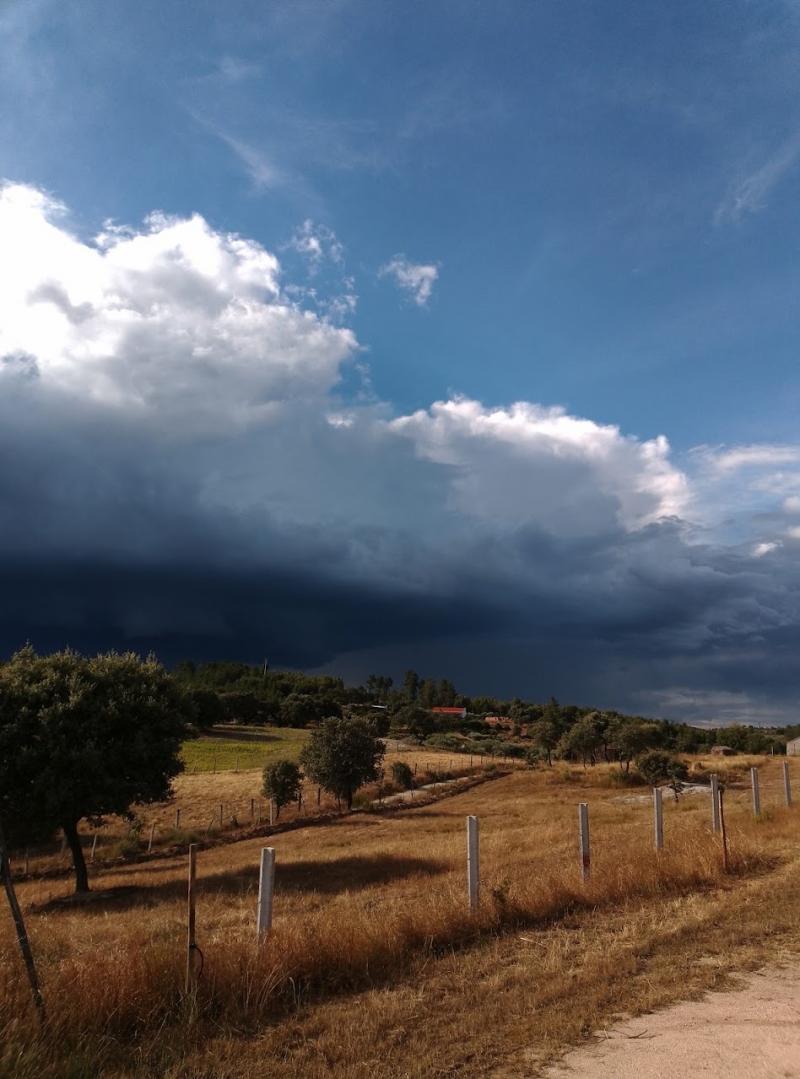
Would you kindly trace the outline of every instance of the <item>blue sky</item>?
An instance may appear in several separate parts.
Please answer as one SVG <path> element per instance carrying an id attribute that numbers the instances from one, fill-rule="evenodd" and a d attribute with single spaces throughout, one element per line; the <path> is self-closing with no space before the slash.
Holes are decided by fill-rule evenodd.
<path id="1" fill-rule="evenodd" d="M 643 529 L 679 528 L 668 558 L 696 567 L 699 558 L 730 583 L 730 558 L 755 557 L 753 566 L 739 566 L 733 590 L 745 605 L 795 593 L 798 373 L 797 183 L 800 175 L 800 106 L 795 91 L 800 56 L 800 7 L 793 2 L 0 2 L 0 177 L 29 195 L 8 205 L 35 237 L 44 218 L 84 248 L 51 274 L 46 264 L 49 240 L 36 248 L 19 233 L 36 266 L 31 288 L 7 314 L 6 356 L 76 394 L 71 410 L 59 398 L 65 443 L 96 457 L 98 426 L 74 402 L 120 401 L 121 369 L 141 397 L 141 355 L 117 343 L 115 376 L 91 381 L 87 357 L 107 341 L 106 329 L 93 325 L 55 343 L 18 313 L 68 296 L 65 318 L 83 302 L 101 309 L 89 284 L 81 302 L 75 271 L 109 221 L 144 234 L 198 214 L 215 238 L 233 234 L 279 261 L 271 303 L 305 313 L 274 339 L 263 331 L 264 361 L 321 347 L 288 396 L 306 409 L 312 366 L 319 395 L 296 445 L 276 440 L 285 488 L 259 488 L 251 454 L 264 452 L 240 441 L 242 408 L 273 395 L 275 382 L 256 388 L 245 378 L 224 435 L 216 432 L 220 457 L 195 451 L 190 482 L 175 462 L 156 484 L 176 484 L 179 473 L 192 494 L 179 517 L 184 524 L 206 502 L 211 475 L 224 477 L 224 505 L 242 523 L 255 506 L 286 539 L 285 528 L 315 526 L 349 550 L 366 527 L 383 536 L 385 562 L 359 557 L 325 579 L 366 593 L 390 596 L 409 546 L 431 556 L 415 587 L 422 606 L 395 629 L 285 654 L 286 662 L 344 665 L 356 676 L 379 656 L 391 667 L 417 662 L 458 662 L 463 636 L 445 636 L 440 655 L 420 627 L 429 624 L 421 597 L 443 579 L 427 519 L 446 513 L 435 535 L 478 533 L 477 548 L 459 551 L 463 574 L 438 598 L 486 595 L 490 607 L 512 583 L 500 579 L 509 554 L 479 573 L 487 545 L 518 544 L 530 528 L 572 567 L 577 526 L 598 489 L 615 505 L 621 534 L 602 539 L 611 560 L 642 541 Z M 767 660 L 750 639 L 748 684 L 730 685 L 697 650 L 711 648 L 716 662 L 748 619 L 710 609 L 669 623 L 676 670 L 640 660 L 636 692 L 663 695 L 651 705 L 689 714 L 693 678 L 699 694 L 738 694 L 743 711 L 784 715 L 795 688 L 787 670 L 772 706 L 752 695 Z M 563 574 L 573 582 L 560 598 L 530 583 L 530 607 L 547 610 L 559 633 L 552 655 L 529 677 L 527 659 L 543 628 L 514 622 L 513 639 L 484 668 L 493 689 L 548 694 L 548 672 L 574 653 L 574 567 Z M 210 391 L 194 366 L 153 397 L 160 421 L 204 440 L 209 434 L 184 404 Z M 617 621 L 589 632 L 596 655 L 575 691 L 597 693 L 607 704 L 636 695 L 602 680 L 605 649 L 626 663 L 627 645 Z M 547 470 L 589 431 L 584 464 L 632 453 L 639 464 L 603 465 L 588 487 Z M 160 642 L 167 651 L 194 646 L 145 618 L 146 632 L 125 629 L 125 617 L 104 611 L 95 636 Z M 544 458 L 486 464 L 518 422 Z M 97 559 L 91 541 L 49 540 L 44 565 L 58 573 L 66 558 Z M 152 356 L 175 339 L 188 282 L 171 295 L 176 306 L 148 346 Z M 410 440 L 405 450 L 364 449 L 340 440 L 377 437 L 375 426 Z M 334 460 L 338 508 L 316 504 L 310 490 Z M 241 266 L 213 283 L 236 305 L 252 284 Z M 277 537 L 238 564 L 283 566 L 287 549 Z M 144 504 L 140 519 L 170 537 L 181 529 L 163 507 Z M 240 650 L 248 619 L 204 643 Z M 336 414 L 340 441 L 330 447 L 309 417 Z M 478 499 L 496 507 L 497 535 L 469 517 Z M 109 504 L 94 489 L 83 496 L 91 519 L 108 522 Z M 548 505 L 522 518 L 509 508 L 559 492 L 548 524 Z M 433 402 L 478 402 L 482 411 L 435 416 Z M 495 624 L 478 610 L 469 647 L 485 655 L 485 627 Z M 556 405 L 575 423 L 553 434 L 546 413 Z M 214 363 L 220 326 L 209 327 L 203 362 Z M 794 632 L 795 610 L 782 610 L 771 629 Z M 164 285 L 156 260 L 134 271 Z M 50 616 L 39 618 L 43 639 L 58 640 Z M 568 674 L 553 676 L 560 694 L 574 697 Z M 586 602 L 608 608 L 595 579 Z M 652 584 L 659 607 L 675 583 Z M 43 488 L 26 514 L 51 505 Z M 74 616 L 89 640 L 93 614 Z M 184 410 L 164 403 L 179 384 Z M 663 617 L 651 646 L 664 655 Z M 544 411 L 511 417 L 519 401 Z M 162 570 L 170 543 L 150 553 Z M 631 505 L 648 491 L 658 506 Z M 142 554 L 122 557 L 124 573 Z"/>

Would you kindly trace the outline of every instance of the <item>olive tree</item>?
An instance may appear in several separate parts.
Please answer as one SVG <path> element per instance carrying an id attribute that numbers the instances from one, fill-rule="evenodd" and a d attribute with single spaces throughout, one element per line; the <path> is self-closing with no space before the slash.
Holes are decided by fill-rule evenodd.
<path id="1" fill-rule="evenodd" d="M 263 771 L 263 784 L 262 788 L 264 795 L 275 803 L 278 818 L 283 806 L 297 800 L 301 792 L 302 778 L 302 772 L 296 763 L 289 760 L 283 759 L 266 766 Z"/>
<path id="2" fill-rule="evenodd" d="M 314 782 L 351 808 L 355 791 L 365 783 L 378 779 L 384 752 L 383 742 L 375 734 L 369 723 L 362 719 L 327 718 L 311 735 L 301 754 L 300 760 L 307 776 Z"/>
<path id="3" fill-rule="evenodd" d="M 133 804 L 165 800 L 169 796 L 171 779 L 183 768 L 178 754 L 187 728 L 186 698 L 166 671 L 152 656 L 144 660 L 134 654 L 110 653 L 89 658 L 69 650 L 41 657 L 28 645 L 0 667 L 0 822 L 11 843 L 29 842 L 61 828 L 72 853 L 77 892 L 88 891 L 88 875 L 78 832 L 79 820 L 87 818 L 97 825 L 108 814 L 129 816 Z"/>

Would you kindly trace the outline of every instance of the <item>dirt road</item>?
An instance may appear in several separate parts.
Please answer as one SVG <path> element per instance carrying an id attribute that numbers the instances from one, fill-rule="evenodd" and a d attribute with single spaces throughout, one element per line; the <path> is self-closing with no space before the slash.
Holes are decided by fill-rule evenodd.
<path id="1" fill-rule="evenodd" d="M 720 1077 L 727 1079 L 793 1079 L 800 1076 L 800 963 L 792 967 L 745 976 L 742 989 L 711 993 L 700 1001 L 683 1003 L 655 1013 L 621 1023 L 597 1035 L 593 1043 L 570 1051 L 560 1063 L 540 1072 L 521 1063 L 516 1075 L 538 1075 L 551 1079 L 673 1079 L 674 1075 Z"/>

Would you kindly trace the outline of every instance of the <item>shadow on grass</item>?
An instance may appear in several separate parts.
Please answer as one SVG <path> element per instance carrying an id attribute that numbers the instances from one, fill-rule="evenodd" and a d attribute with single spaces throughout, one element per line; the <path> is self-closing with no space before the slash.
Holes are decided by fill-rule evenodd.
<path id="1" fill-rule="evenodd" d="M 350 856 L 333 860 L 313 860 L 281 863 L 279 858 L 276 865 L 275 886 L 276 898 L 281 892 L 329 894 L 358 890 L 419 874 L 433 876 L 446 872 L 450 867 L 447 863 L 434 860 L 385 854 L 372 857 Z M 186 897 L 187 879 L 180 878 L 146 885 L 123 885 L 78 896 L 74 895 L 58 897 L 30 907 L 32 913 L 54 913 L 79 909 L 88 914 L 150 906 Z M 204 895 L 228 895 L 234 897 L 254 893 L 258 885 L 258 865 L 203 875 L 201 854 L 198 860 L 197 887 L 198 898 Z"/>

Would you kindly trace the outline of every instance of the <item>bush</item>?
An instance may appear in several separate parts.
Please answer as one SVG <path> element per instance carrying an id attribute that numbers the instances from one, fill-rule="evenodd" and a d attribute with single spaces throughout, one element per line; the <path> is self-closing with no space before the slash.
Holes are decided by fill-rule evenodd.
<path id="1" fill-rule="evenodd" d="M 393 782 L 399 786 L 401 790 L 410 790 L 413 786 L 413 775 L 410 767 L 405 761 L 396 761 L 392 763 L 391 770 Z"/>
<path id="2" fill-rule="evenodd" d="M 665 750 L 651 750 L 640 755 L 636 761 L 636 769 L 642 777 L 649 785 L 654 786 L 661 782 L 680 783 L 686 781 L 688 773 L 686 765 L 681 759 Z"/>

